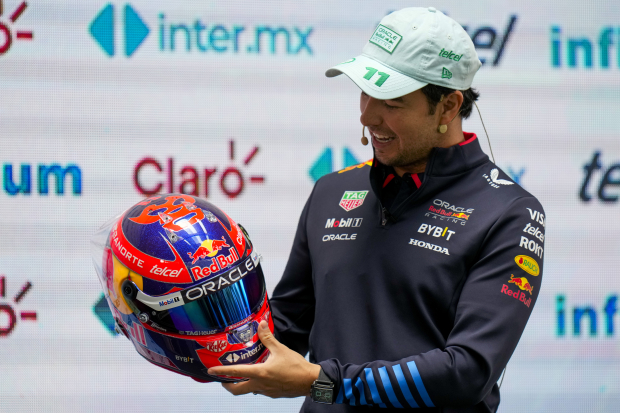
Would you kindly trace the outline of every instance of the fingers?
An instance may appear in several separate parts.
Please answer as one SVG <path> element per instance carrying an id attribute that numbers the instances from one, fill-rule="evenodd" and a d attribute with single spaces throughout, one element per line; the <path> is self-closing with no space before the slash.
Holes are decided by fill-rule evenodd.
<path id="1" fill-rule="evenodd" d="M 237 377 L 252 378 L 256 378 L 258 375 L 257 367 L 260 367 L 257 365 L 237 365 L 233 366 L 220 366 L 212 367 L 208 369 L 208 374 L 213 375 L 226 376 Z"/>
<path id="2" fill-rule="evenodd" d="M 253 384 L 249 381 L 244 382 L 232 383 L 222 383 L 222 385 L 227 391 L 236 396 L 251 393 L 256 389 L 253 389 Z"/>
<path id="3" fill-rule="evenodd" d="M 258 335 L 260 340 L 266 348 L 270 350 L 272 353 L 276 353 L 281 346 L 281 345 L 275 337 L 271 332 L 268 325 L 267 321 L 263 320 L 260 324 L 258 330 Z"/>

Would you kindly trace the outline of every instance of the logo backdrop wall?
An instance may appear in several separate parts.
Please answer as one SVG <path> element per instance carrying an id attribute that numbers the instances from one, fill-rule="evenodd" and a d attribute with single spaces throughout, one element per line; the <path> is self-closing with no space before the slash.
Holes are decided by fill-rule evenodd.
<path id="1" fill-rule="evenodd" d="M 0 192 L 0 411 L 57 411 L 294 411 L 301 399 L 275 401 L 252 396 L 233 399 L 217 384 L 202 385 L 155 367 L 140 358 L 130 344 L 110 331 L 111 322 L 89 256 L 88 237 L 107 219 L 150 194 L 174 191 L 208 198 L 247 228 L 261 253 L 269 291 L 273 291 L 285 265 L 301 208 L 319 176 L 370 159 L 372 149 L 359 145 L 358 88 L 344 77 L 329 80 L 323 71 L 358 54 L 384 14 L 413 4 L 406 2 L 361 3 L 357 1 L 182 2 L 134 0 L 130 3 L 97 1 L 0 0 L 0 158 L 2 181 Z M 524 336 L 508 366 L 502 389 L 501 411 L 611 412 L 620 402 L 620 320 L 618 307 L 620 255 L 620 149 L 617 124 L 620 80 L 620 3 L 600 1 L 498 1 L 479 5 L 442 0 L 432 4 L 461 23 L 470 34 L 484 63 L 473 85 L 482 93 L 480 105 L 499 166 L 541 200 L 546 210 L 545 282 Z M 482 126 L 475 113 L 464 128 L 484 137 Z M 537 234 L 535 225 L 524 230 L 532 240 Z"/>

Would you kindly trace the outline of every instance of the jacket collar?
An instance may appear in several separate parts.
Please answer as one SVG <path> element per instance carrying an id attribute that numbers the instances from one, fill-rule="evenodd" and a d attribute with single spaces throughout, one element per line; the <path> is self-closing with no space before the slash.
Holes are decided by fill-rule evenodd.
<path id="1" fill-rule="evenodd" d="M 447 148 L 440 148 L 436 147 L 432 149 L 429 158 L 424 174 L 424 179 L 422 183 L 422 187 L 411 196 L 415 198 L 420 191 L 427 192 L 424 188 L 432 190 L 437 190 L 438 188 L 429 188 L 428 181 L 435 177 L 444 177 L 458 175 L 473 169 L 489 161 L 488 157 L 482 150 L 476 135 L 473 133 L 464 132 L 465 141 Z M 387 168 L 378 161 L 375 156 L 370 172 L 370 180 L 372 188 L 378 198 L 386 176 L 386 172 Z M 438 185 L 430 185 L 435 187 Z"/>

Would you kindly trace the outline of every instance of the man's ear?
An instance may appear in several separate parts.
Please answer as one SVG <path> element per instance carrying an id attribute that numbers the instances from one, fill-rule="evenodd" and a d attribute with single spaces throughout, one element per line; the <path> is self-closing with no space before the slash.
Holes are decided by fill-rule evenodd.
<path id="1" fill-rule="evenodd" d="M 440 124 L 449 124 L 458 115 L 464 99 L 461 91 L 458 90 L 444 97 L 440 104 L 442 105 L 441 109 L 442 113 L 440 117 Z"/>

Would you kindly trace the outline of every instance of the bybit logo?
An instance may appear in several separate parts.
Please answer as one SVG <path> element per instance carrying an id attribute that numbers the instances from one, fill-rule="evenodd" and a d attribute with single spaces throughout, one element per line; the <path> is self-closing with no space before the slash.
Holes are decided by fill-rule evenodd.
<path id="1" fill-rule="evenodd" d="M 12 29 L 13 24 L 17 21 L 27 8 L 26 2 L 23 2 L 10 14 L 8 23 L 3 18 L 3 2 L 0 0 L 0 56 L 8 52 L 12 44 L 13 36 L 18 40 L 33 40 L 33 35 L 32 31 L 15 30 L 14 35 Z"/>
<path id="2" fill-rule="evenodd" d="M 263 53 L 297 55 L 305 54 L 312 55 L 313 51 L 309 42 L 309 38 L 313 31 L 312 27 L 301 28 L 297 26 L 269 25 L 259 25 L 252 27 L 240 24 L 215 23 L 207 26 L 199 17 L 189 22 L 175 21 L 173 17 L 160 12 L 157 18 L 157 28 L 153 31 L 157 38 L 158 51 L 168 53 L 183 52 L 187 54 L 211 54 L 234 53 L 259 54 Z M 89 30 L 91 35 L 109 57 L 116 55 L 115 38 L 115 7 L 109 3 L 100 12 L 91 23 Z M 131 5 L 126 4 L 123 9 L 125 56 L 131 57 L 147 38 L 150 32 L 148 25 Z"/>

